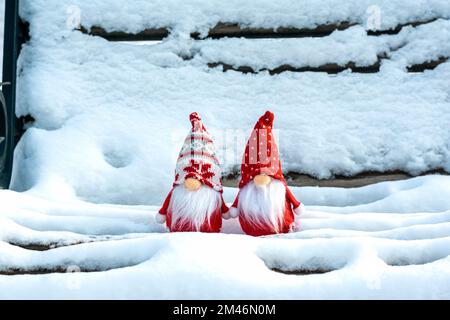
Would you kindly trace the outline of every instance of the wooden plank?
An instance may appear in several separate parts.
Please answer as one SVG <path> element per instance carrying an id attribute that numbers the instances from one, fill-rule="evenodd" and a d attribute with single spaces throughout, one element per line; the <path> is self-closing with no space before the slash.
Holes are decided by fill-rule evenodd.
<path id="1" fill-rule="evenodd" d="M 357 24 L 344 21 L 336 24 L 320 25 L 314 28 L 305 28 L 283 27 L 275 29 L 265 28 L 256 28 L 242 27 L 238 24 L 234 23 L 219 23 L 209 31 L 207 38 L 217 39 L 227 37 L 242 37 L 251 39 L 258 38 L 292 38 L 315 37 L 325 37 L 338 30 L 345 30 Z M 201 38 L 199 33 L 191 34 L 192 38 L 197 39 Z"/>
<path id="2" fill-rule="evenodd" d="M 255 70 L 250 67 L 246 66 L 234 67 L 228 64 L 219 62 L 217 63 L 210 63 L 207 65 L 211 68 L 222 67 L 224 72 L 232 70 L 244 73 L 256 73 L 266 71 L 268 71 L 270 75 L 274 75 L 289 71 L 292 72 L 325 72 L 329 74 L 337 74 L 344 71 L 349 69 L 356 73 L 375 73 L 379 72 L 380 68 L 380 61 L 379 61 L 373 65 L 367 66 L 356 66 L 352 61 L 343 66 L 336 64 L 332 63 L 324 65 L 317 67 L 303 67 L 299 68 L 288 65 L 283 65 L 274 69 L 267 69 Z"/>
<path id="3" fill-rule="evenodd" d="M 222 67 L 224 72 L 231 70 L 244 73 L 251 73 L 255 74 L 261 72 L 268 71 L 270 75 L 275 75 L 284 72 L 325 72 L 329 74 L 337 74 L 349 69 L 355 73 L 376 73 L 380 71 L 381 61 L 388 58 L 384 55 L 379 57 L 379 60 L 375 64 L 368 66 L 356 66 L 352 61 L 343 66 L 333 63 L 328 64 L 317 67 L 303 67 L 299 68 L 288 65 L 283 65 L 274 69 L 267 69 L 255 70 L 248 66 L 235 67 L 225 63 L 219 62 L 209 63 L 208 66 L 212 68 Z M 412 65 L 406 68 L 408 72 L 413 73 L 423 72 L 426 70 L 433 70 L 439 65 L 448 61 L 450 57 L 442 57 L 437 60 L 429 61 L 419 64 Z"/>
<path id="4" fill-rule="evenodd" d="M 343 23 L 333 24 L 321 25 L 311 29 L 303 28 L 304 29 L 286 27 L 286 28 L 271 29 L 265 28 L 252 28 L 242 27 L 234 23 L 219 23 L 209 31 L 208 38 L 238 37 L 253 38 L 291 38 L 314 37 L 322 37 L 330 35 L 333 31 L 347 29 L 356 24 L 347 22 L 341 22 Z M 169 28 L 146 29 L 138 33 L 134 34 L 118 31 L 109 32 L 99 26 L 93 26 L 90 30 L 82 26 L 79 30 L 83 33 L 101 37 L 111 41 L 148 41 L 161 40 L 167 37 L 171 33 Z M 202 38 L 198 32 L 191 33 L 191 38 L 198 39 Z"/>
<path id="5" fill-rule="evenodd" d="M 306 28 L 282 27 L 277 29 L 263 28 L 253 28 L 242 26 L 236 23 L 221 22 L 211 29 L 206 38 L 211 38 L 215 39 L 227 37 L 262 38 L 293 38 L 316 37 L 325 37 L 338 30 L 342 31 L 358 24 L 344 21 L 339 23 L 320 25 L 314 28 Z M 170 33 L 170 28 L 166 27 L 162 28 L 149 28 L 135 34 L 119 31 L 108 32 L 103 28 L 99 26 L 94 26 L 90 29 L 81 26 L 80 31 L 84 33 L 105 38 L 110 41 L 152 41 L 161 40 L 167 37 Z M 438 18 L 428 20 L 409 22 L 388 30 L 366 31 L 369 36 L 391 35 L 398 34 L 404 27 L 411 26 L 415 27 L 421 25 L 433 22 Z M 190 35 L 195 39 L 201 39 L 200 33 L 195 32 Z"/>
<path id="6" fill-rule="evenodd" d="M 88 30 L 82 26 L 79 31 L 89 35 L 98 36 L 103 38 L 109 41 L 154 41 L 161 40 L 165 38 L 170 34 L 169 29 L 165 28 L 151 29 L 145 29 L 144 31 L 134 34 L 127 33 L 122 31 L 117 31 L 109 32 L 101 27 L 95 26 Z"/>
<path id="7" fill-rule="evenodd" d="M 313 187 L 327 187 L 350 188 L 356 188 L 383 182 L 404 180 L 413 178 L 414 177 L 402 171 L 394 171 L 390 172 L 366 172 L 351 177 L 341 176 L 337 176 L 333 179 L 324 180 L 320 180 L 308 175 L 291 172 L 284 174 L 289 186 Z M 236 175 L 230 175 L 223 178 L 223 185 L 227 187 L 237 187 L 240 178 Z M 424 173 L 421 176 L 433 174 L 449 175 L 442 169 L 435 170 Z"/>
<path id="8" fill-rule="evenodd" d="M 64 244 L 52 243 L 48 244 L 32 243 L 27 243 L 13 242 L 15 241 L 9 242 L 10 245 L 22 248 L 23 249 L 34 251 L 47 251 L 62 247 L 69 247 L 78 245 L 82 244 L 95 242 L 93 239 L 92 241 L 78 242 L 73 243 L 69 244 Z"/>
<path id="9" fill-rule="evenodd" d="M 433 19 L 411 22 L 399 25 L 396 27 L 391 29 L 383 30 L 373 30 L 375 31 L 370 30 L 366 33 L 370 36 L 392 35 L 395 35 L 401 32 L 402 28 L 410 26 L 415 27 L 425 24 L 431 23 L 439 19 L 437 18 L 433 18 Z"/>
<path id="10" fill-rule="evenodd" d="M 410 66 L 407 68 L 408 72 L 423 72 L 426 70 L 433 70 L 439 65 L 448 61 L 449 59 L 449 57 L 442 57 L 437 60 L 429 61 L 428 61 L 424 63 Z"/>
<path id="11" fill-rule="evenodd" d="M 0 275 L 5 276 L 30 275 L 40 275 L 60 273 L 68 273 L 70 269 L 69 266 L 65 267 L 66 266 L 59 266 L 55 267 L 44 267 L 36 269 L 16 268 L 11 268 L 0 271 Z M 105 268 L 81 268 L 78 272 L 86 273 L 101 272 L 116 269 L 111 267 Z"/>
<path id="12" fill-rule="evenodd" d="M 287 275 L 304 276 L 316 274 L 322 274 L 329 273 L 334 271 L 336 270 L 328 269 L 310 269 L 312 270 L 306 269 L 301 269 L 290 271 L 286 271 L 279 268 L 272 268 L 271 271 Z"/>

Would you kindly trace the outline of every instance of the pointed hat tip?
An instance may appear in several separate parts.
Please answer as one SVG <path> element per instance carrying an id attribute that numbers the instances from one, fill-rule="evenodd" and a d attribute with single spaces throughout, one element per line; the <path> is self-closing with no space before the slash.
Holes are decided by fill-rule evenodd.
<path id="1" fill-rule="evenodd" d="M 189 118 L 192 125 L 194 126 L 194 125 L 197 121 L 201 121 L 201 118 L 197 112 L 194 112 L 190 114 Z"/>
<path id="2" fill-rule="evenodd" d="M 267 126 L 271 126 L 273 125 L 274 117 L 275 117 L 273 112 L 269 111 L 265 111 L 267 112 L 260 118 L 260 122 Z"/>

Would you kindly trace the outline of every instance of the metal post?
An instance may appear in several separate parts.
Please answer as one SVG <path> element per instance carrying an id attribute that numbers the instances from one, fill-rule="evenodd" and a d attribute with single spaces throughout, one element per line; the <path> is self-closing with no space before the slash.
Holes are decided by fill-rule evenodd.
<path id="1" fill-rule="evenodd" d="M 19 0 L 5 0 L 5 7 L 4 43 L 3 64 L 3 83 L 6 84 L 2 87 L 5 103 L 6 117 L 6 126 L 5 130 L 6 135 L 3 140 L 3 145 L 2 149 L 4 154 L 0 154 L 0 188 L 8 188 L 10 183 L 13 163 L 13 154 L 15 143 L 15 135 L 16 123 L 15 110 L 16 90 L 17 60 L 23 39 L 21 34 L 19 12 Z M 4 126 L 3 122 L 0 126 Z"/>

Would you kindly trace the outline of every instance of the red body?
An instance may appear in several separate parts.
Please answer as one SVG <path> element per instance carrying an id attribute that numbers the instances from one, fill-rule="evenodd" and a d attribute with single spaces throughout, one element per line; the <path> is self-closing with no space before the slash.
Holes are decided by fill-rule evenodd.
<path id="1" fill-rule="evenodd" d="M 187 223 L 182 224 L 178 223 L 176 225 L 172 225 L 172 212 L 168 209 L 166 222 L 168 229 L 169 227 L 170 232 L 194 232 L 215 233 L 219 233 L 221 229 L 222 225 L 222 214 L 220 206 L 212 215 L 210 221 L 205 220 L 199 230 L 196 229 L 194 225 Z"/>
<path id="2" fill-rule="evenodd" d="M 221 229 L 222 225 L 222 214 L 228 211 L 228 208 L 225 203 L 221 195 L 221 206 L 217 208 L 211 216 L 210 222 L 206 218 L 200 229 L 201 230 L 197 230 L 194 225 L 186 223 L 182 224 L 177 224 L 174 226 L 172 226 L 172 213 L 170 209 L 170 202 L 173 190 L 173 188 L 168 195 L 159 213 L 166 216 L 166 224 L 171 232 L 196 232 L 215 233 L 219 233 Z"/>

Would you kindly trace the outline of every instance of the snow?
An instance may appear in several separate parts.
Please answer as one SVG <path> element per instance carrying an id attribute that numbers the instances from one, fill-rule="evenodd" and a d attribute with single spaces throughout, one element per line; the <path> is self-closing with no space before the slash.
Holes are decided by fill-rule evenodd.
<path id="1" fill-rule="evenodd" d="M 190 51 L 189 43 L 167 42 L 150 46 L 136 46 L 114 43 L 70 31 L 63 39 L 33 40 L 23 51 L 21 61 L 24 72 L 20 76 L 18 115 L 30 113 L 37 121 L 20 142 L 16 156 L 16 165 L 12 188 L 17 191 L 31 190 L 48 196 L 48 190 L 64 190 L 66 195 L 98 203 L 161 204 L 172 182 L 175 159 L 189 126 L 187 118 L 190 112 L 197 110 L 216 139 L 224 175 L 237 170 L 249 131 L 266 108 L 276 112 L 275 126 L 283 159 L 284 170 L 305 173 L 321 178 L 329 178 L 336 174 L 351 175 L 366 171 L 402 170 L 414 174 L 440 168 L 449 169 L 450 140 L 448 128 L 450 122 L 448 81 L 450 64 L 444 63 L 432 72 L 411 75 L 405 71 L 405 63 L 386 60 L 380 73 L 368 75 L 344 72 L 336 76 L 318 73 L 285 73 L 271 77 L 264 73 L 252 75 L 208 69 L 205 65 L 199 65 L 198 58 L 187 62 L 178 55 Z"/>
<path id="2" fill-rule="evenodd" d="M 420 26 L 416 28 L 409 27 L 404 29 L 394 41 L 400 42 L 396 45 L 400 48 L 394 51 L 391 55 L 392 60 L 398 62 L 403 63 L 408 66 L 415 64 L 419 64 L 428 61 L 438 60 L 440 58 L 450 56 L 450 45 L 448 40 L 450 39 L 450 21 L 440 19 L 433 23 Z"/>
<path id="3" fill-rule="evenodd" d="M 304 198 L 307 209 L 301 220 L 302 232 L 258 238 L 243 235 L 236 219 L 225 221 L 222 234 L 179 233 L 169 234 L 153 220 L 159 207 L 147 206 L 100 205 L 77 200 L 73 202 L 48 200 L 30 194 L 7 191 L 0 192 L 0 273 L 12 271 L 20 275 L 0 275 L 0 299 L 280 299 L 450 299 L 450 177 L 436 175 L 395 182 L 387 182 L 356 189 L 318 188 L 292 188 L 295 194 Z M 428 209 L 421 209 L 419 204 L 437 193 L 442 193 L 442 199 Z M 50 250 L 40 251 L 23 249 L 32 244 L 51 246 Z M 238 190 L 227 187 L 224 197 L 230 203 Z M 370 211 L 360 212 L 360 205 L 363 201 Z M 409 206 L 419 206 L 417 211 L 408 211 Z M 282 274 L 271 269 L 291 272 L 295 274 Z M 400 195 L 408 199 L 400 202 L 395 197 Z M 379 211 L 380 203 L 384 203 L 385 211 Z M 294 272 L 314 272 L 306 276 Z M 337 208 L 345 208 L 345 212 L 335 212 Z M 398 213 L 390 212 L 395 207 Z"/>
<path id="4" fill-rule="evenodd" d="M 232 39 L 192 41 L 182 36 L 183 32 L 198 30 L 221 21 L 254 22 L 255 26 L 277 27 L 276 21 L 287 24 L 294 23 L 285 15 L 301 10 L 303 19 L 297 19 L 294 26 L 304 27 L 327 22 L 344 21 L 348 16 L 359 23 L 366 15 L 367 3 L 363 1 L 348 1 L 337 10 L 329 11 L 332 1 L 325 5 L 311 1 L 302 7 L 294 0 L 275 4 L 246 1 L 238 7 L 256 9 L 235 11 L 233 2 L 162 1 L 136 1 L 119 11 L 120 2 L 106 2 L 78 1 L 23 1 L 21 15 L 30 22 L 32 40 L 21 53 L 17 114 L 31 114 L 36 120 L 17 148 L 12 189 L 47 197 L 79 198 L 90 202 L 153 205 L 161 203 L 171 185 L 176 156 L 189 126 L 187 118 L 191 111 L 199 112 L 216 139 L 224 175 L 237 172 L 246 139 L 256 120 L 268 108 L 276 113 L 275 127 L 283 159 L 284 170 L 305 173 L 318 178 L 330 178 L 336 175 L 354 175 L 362 172 L 400 170 L 415 175 L 437 169 L 450 170 L 450 137 L 449 62 L 440 65 L 436 70 L 419 74 L 406 73 L 406 66 L 450 55 L 450 28 L 448 20 L 440 19 L 418 27 L 405 27 L 399 35 L 376 37 L 367 36 L 363 24 L 324 38 L 308 39 L 252 40 Z M 168 25 L 177 30 L 169 39 L 150 45 L 135 46 L 128 43 L 112 43 L 68 29 L 66 25 L 78 11 L 83 26 L 98 25 L 111 29 L 112 24 L 124 30 L 137 31 L 144 27 Z M 258 70 L 288 64 L 299 67 L 352 62 L 362 66 L 372 65 L 384 54 L 391 58 L 382 60 L 381 72 L 369 75 L 344 72 L 335 76 L 319 73 L 284 73 L 271 77 L 265 72 L 253 75 L 207 68 L 207 63 L 220 61 L 237 66 L 250 66 Z M 402 1 L 370 1 L 382 9 L 382 25 L 386 28 L 410 21 L 447 16 L 449 8 L 447 1 L 422 1 L 413 6 Z M 267 17 L 269 12 L 276 12 L 272 18 Z M 101 16 L 95 12 L 109 12 Z"/>
<path id="5" fill-rule="evenodd" d="M 284 65 L 290 65 L 294 67 L 318 67 L 330 63 L 336 63 L 340 65 L 345 65 L 349 62 L 354 62 L 358 66 L 372 65 L 378 61 L 378 56 L 388 49 L 378 44 L 378 38 L 367 36 L 367 32 L 360 25 L 344 31 L 337 31 L 324 39 L 320 38 L 288 39 L 262 39 L 252 40 L 236 38 L 226 38 L 218 40 L 205 40 L 193 45 L 199 52 L 196 58 L 211 62 L 221 62 L 235 66 L 251 66 L 254 70 L 271 69 Z"/>
<path id="6" fill-rule="evenodd" d="M 225 38 L 217 40 L 206 40 L 194 43 L 193 47 L 196 54 L 195 58 L 199 63 L 220 62 L 231 65 L 235 67 L 248 66 L 255 70 L 273 69 L 285 65 L 289 65 L 297 68 L 306 67 L 318 67 L 333 63 L 344 66 L 351 62 L 358 66 L 369 66 L 377 63 L 381 56 L 388 56 L 399 66 L 409 66 L 450 56 L 450 21 L 439 19 L 434 22 L 416 27 L 406 27 L 397 35 L 383 36 L 379 37 L 367 36 L 366 30 L 361 26 L 355 26 L 343 31 L 336 31 L 329 36 L 324 38 L 261 39 L 251 40 L 240 38 Z"/>
<path id="7" fill-rule="evenodd" d="M 154 0 L 150 2 L 143 0 L 135 0 L 124 6 L 120 0 L 106 1 L 97 1 L 75 0 L 67 1 L 49 0 L 27 0 L 23 6 L 25 15 L 34 19 L 50 16 L 58 24 L 48 24 L 44 27 L 56 32 L 60 30 L 59 23 L 65 23 L 65 14 L 69 5 L 79 7 L 84 25 L 88 27 L 100 25 L 108 30 L 122 30 L 130 32 L 138 32 L 146 28 L 171 27 L 176 34 L 185 34 L 195 31 L 206 33 L 208 29 L 214 26 L 219 22 L 239 23 L 246 26 L 270 28 L 274 29 L 285 26 L 291 26 L 301 28 L 314 27 L 318 25 L 346 21 L 365 25 L 372 14 L 380 12 L 381 16 L 380 25 L 381 29 L 390 29 L 402 24 L 417 20 L 427 20 L 435 18 L 450 18 L 450 6 L 447 0 L 421 0 L 413 2 L 406 0 L 326 0 L 322 1 L 310 0 L 301 1 L 291 0 L 282 0 L 278 1 L 266 0 L 255 1 L 251 0 L 232 0 L 228 1 L 212 0 L 208 1 L 194 0 L 185 1 L 175 0 Z M 46 7 L 46 13 L 39 9 Z"/>
<path id="8" fill-rule="evenodd" d="M 14 275 L 0 275 L 0 299 L 72 299 L 234 299 L 450 299 L 450 176 L 433 175 L 353 189 L 296 187 L 292 190 L 308 209 L 299 222 L 301 232 L 261 238 L 244 236 L 237 220 L 224 221 L 223 234 L 169 234 L 153 220 L 172 183 L 176 157 L 189 127 L 188 114 L 198 110 L 215 139 L 225 175 L 237 170 L 248 134 L 258 117 L 269 108 L 276 113 L 275 127 L 285 171 L 294 171 L 322 178 L 372 171 L 401 170 L 415 175 L 439 168 L 450 172 L 450 86 L 450 61 L 429 72 L 408 74 L 407 66 L 450 56 L 450 2 L 443 0 L 384 0 L 226 1 L 134 0 L 123 7 L 123 1 L 49 0 L 25 0 L 21 2 L 21 15 L 31 23 L 31 39 L 20 55 L 17 116 L 31 114 L 37 121 L 27 130 L 16 150 L 12 191 L 0 191 L 0 274 L 18 273 Z M 358 25 L 323 38 L 264 40 L 227 39 L 192 41 L 186 36 L 193 31 L 205 32 L 218 22 L 237 22 L 248 26 L 274 28 L 285 26 L 308 28 L 347 20 Z M 346 71 L 334 76 L 321 73 L 244 74 L 207 68 L 209 62 L 220 62 L 262 70 L 289 64 L 298 67 L 353 62 L 361 66 L 373 65 L 383 55 L 379 74 L 359 74 Z M 109 30 L 137 32 L 147 27 L 171 27 L 172 35 L 166 40 L 136 46 L 130 43 L 113 43 L 69 29 L 67 23 L 77 21 L 77 12 L 86 28 L 97 24 Z M 371 11 L 381 10 L 380 29 L 387 29 L 413 21 L 438 19 L 417 27 L 404 27 L 399 34 L 371 37 L 365 31 Z M 238 190 L 225 187 L 224 199 L 231 204 Z M 272 270 L 314 273 L 309 275 L 279 273 Z"/>

